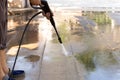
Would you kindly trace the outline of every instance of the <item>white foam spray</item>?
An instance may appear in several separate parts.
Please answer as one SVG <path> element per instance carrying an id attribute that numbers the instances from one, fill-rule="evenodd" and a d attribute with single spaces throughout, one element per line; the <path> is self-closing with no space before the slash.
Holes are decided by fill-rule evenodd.
<path id="1" fill-rule="evenodd" d="M 63 44 L 61 44 L 61 46 L 63 50 L 65 56 L 68 56 L 69 54 L 65 48 Z"/>

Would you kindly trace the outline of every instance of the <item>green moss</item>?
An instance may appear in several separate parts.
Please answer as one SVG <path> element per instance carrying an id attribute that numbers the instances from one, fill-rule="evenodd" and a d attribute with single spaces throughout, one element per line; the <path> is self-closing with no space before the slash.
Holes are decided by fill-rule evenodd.
<path id="1" fill-rule="evenodd" d="M 106 12 L 88 12 L 90 11 L 86 12 L 85 11 L 84 16 L 85 16 L 92 20 L 94 20 L 98 25 L 102 25 L 109 24 L 111 23 L 111 19 L 107 16 Z"/>
<path id="2" fill-rule="evenodd" d="M 69 30 L 67 30 L 68 25 L 67 27 L 68 24 L 64 22 L 62 22 L 58 25 L 57 30 L 63 42 L 66 42 L 67 40 L 68 35 L 69 37 Z M 56 33 L 54 31 L 53 35 L 53 39 L 54 37 L 53 42 L 58 42 L 57 38 L 58 40 Z"/>
<path id="3" fill-rule="evenodd" d="M 96 64 L 100 66 L 101 67 L 107 68 L 108 67 L 115 65 L 119 64 L 118 63 L 113 55 L 112 51 L 108 50 L 101 50 L 103 51 L 99 50 L 88 50 L 84 52 L 79 54 L 75 55 L 76 58 L 79 62 L 84 64 L 86 69 L 89 70 L 94 70 L 95 68 L 95 66 Z M 95 56 L 95 63 L 93 60 Z"/>
<path id="4" fill-rule="evenodd" d="M 94 70 L 95 66 L 93 60 L 93 56 L 94 58 L 95 51 L 86 51 L 81 54 L 78 54 L 75 56 L 79 62 L 82 62 L 85 66 L 87 70 Z"/>

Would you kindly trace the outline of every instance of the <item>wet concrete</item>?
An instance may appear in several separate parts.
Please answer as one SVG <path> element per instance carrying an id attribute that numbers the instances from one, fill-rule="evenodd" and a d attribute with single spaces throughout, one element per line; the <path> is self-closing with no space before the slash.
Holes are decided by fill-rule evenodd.
<path id="1" fill-rule="evenodd" d="M 39 17 L 34 19 L 36 20 L 32 22 L 34 24 L 30 24 L 30 28 L 28 29 L 23 42 L 19 55 L 15 69 L 20 69 L 25 70 L 25 75 L 20 76 L 15 78 L 17 79 L 15 80 L 91 80 L 96 79 L 94 80 L 99 80 L 103 79 L 104 80 L 109 80 L 110 78 L 111 77 L 106 77 L 113 75 L 113 72 L 117 78 L 114 79 L 119 79 L 118 73 L 119 75 L 119 64 L 114 65 L 112 64 L 108 65 L 112 61 L 110 57 L 105 53 L 110 53 L 108 52 L 104 52 L 103 49 L 107 49 L 110 51 L 117 46 L 118 48 L 120 47 L 116 44 L 116 40 L 118 43 L 119 39 L 118 37 L 117 39 L 117 33 L 119 33 L 119 30 L 114 29 L 113 31 L 111 28 L 112 27 L 107 25 L 109 24 L 103 26 L 103 24 L 98 26 L 93 20 L 89 20 L 85 17 L 77 17 L 78 21 L 82 24 L 78 26 L 75 26 L 71 29 L 69 29 L 69 33 L 67 33 L 67 37 L 65 36 L 67 40 L 67 41 L 63 43 L 63 47 L 60 45 L 58 41 L 56 42 L 52 41 L 56 38 L 53 37 L 53 30 L 51 25 L 48 20 L 45 19 L 40 16 Z M 8 36 L 11 36 L 8 41 L 10 46 L 9 45 L 7 53 L 8 55 L 8 64 L 11 69 L 14 62 L 14 60 L 18 46 L 18 45 L 23 27 L 23 26 L 19 28 L 15 29 L 15 31 L 9 33 Z M 99 51 L 102 53 L 97 52 L 97 57 L 95 60 L 94 56 L 92 61 L 96 61 L 94 72 L 93 70 L 89 71 L 85 68 L 85 64 L 83 64 L 75 59 L 74 55 L 78 54 L 82 54 L 85 51 L 94 49 L 98 49 L 98 48 L 103 51 Z M 67 23 L 67 20 L 71 15 L 67 13 L 68 17 L 66 14 L 64 19 L 63 13 L 60 20 L 64 20 Z M 16 22 L 14 23 L 19 23 L 23 24 L 22 20 L 21 22 Z M 105 69 L 107 64 L 107 69 L 105 72 L 104 69 Z M 29 19 L 29 15 L 26 19 L 27 20 Z M 118 51 L 117 55 L 119 55 L 119 49 Z M 100 75 L 101 76 L 96 76 L 96 75 Z M 111 78 L 111 79 L 112 80 L 115 78 Z M 88 57 L 86 57 L 87 61 Z M 109 71 L 112 69 L 113 71 Z M 67 31 L 68 30 L 64 31 L 67 32 Z M 111 51 L 110 54 L 112 54 Z M 118 72 L 116 72 L 114 71 L 118 71 Z M 111 72 L 110 73 L 110 74 L 107 73 Z M 55 18 L 56 19 L 59 17 Z M 104 74 L 106 75 L 101 75 Z"/>
<path id="2" fill-rule="evenodd" d="M 52 34 L 51 36 L 52 29 L 51 25 L 48 20 L 41 18 L 43 19 L 40 19 L 41 22 L 36 26 L 39 26 L 39 29 L 34 29 L 37 27 L 34 27 L 35 24 L 33 20 L 34 25 L 30 24 L 30 27 L 26 33 L 25 36 L 17 61 L 15 68 L 15 69 L 24 70 L 25 72 L 25 74 L 20 76 L 15 77 L 16 79 L 17 80 L 46 80 L 50 79 L 51 80 L 82 80 L 83 78 L 83 77 L 79 75 L 78 66 L 77 68 L 76 63 L 79 63 L 72 57 L 74 56 L 66 56 L 62 47 L 59 43 L 54 43 L 50 41 L 52 38 Z M 11 40 L 8 41 L 10 46 L 9 47 L 7 52 L 8 56 L 8 64 L 11 69 L 13 65 L 15 56 L 18 48 L 18 44 L 20 39 L 20 36 L 23 31 L 21 27 L 20 29 L 16 29 L 17 31 L 10 32 L 8 35 L 12 34 L 12 37 L 9 37 Z M 16 38 L 17 36 L 17 40 L 16 42 Z M 39 20 L 38 18 L 37 20 Z M 82 70 L 81 68 L 80 70 Z"/>
<path id="3" fill-rule="evenodd" d="M 42 59 L 41 57 L 44 52 L 45 46 L 45 39 L 42 33 L 42 31 L 43 31 L 45 30 L 38 27 L 40 27 L 39 23 L 41 16 L 40 14 L 39 16 L 33 19 L 29 25 L 29 26 L 24 36 L 24 37 L 21 47 L 18 57 L 17 62 L 15 67 L 15 71 L 16 69 L 19 70 L 24 70 L 25 72 L 25 74 L 18 76 L 14 76 L 16 80 L 39 80 L 40 71 L 40 67 Z M 8 59 L 8 67 L 9 65 L 10 69 L 12 69 L 15 57 L 16 57 L 16 54 L 18 49 L 18 45 L 21 38 L 22 33 L 27 22 L 31 16 L 35 13 L 37 12 L 32 12 L 34 13 L 28 13 L 21 15 L 17 15 L 9 16 L 8 29 L 8 41 L 7 45 L 8 45 L 7 51 Z M 42 23 L 42 20 L 41 21 Z"/>
<path id="4" fill-rule="evenodd" d="M 67 57 L 62 49 L 63 48 L 59 45 L 61 44 L 52 44 L 48 42 L 47 43 L 46 50 L 44 54 L 41 71 L 40 78 L 40 80 L 49 80 L 47 79 L 52 80 L 82 80 L 82 77 L 79 76 L 79 74 L 78 70 L 76 66 L 76 63 L 73 57 L 71 56 Z M 58 48 L 55 48 L 56 47 Z"/>
<path id="5" fill-rule="evenodd" d="M 38 80 L 39 78 L 40 71 L 41 57 L 44 52 L 44 48 L 45 42 L 42 42 L 40 45 L 39 43 L 40 47 L 41 48 L 33 50 L 25 48 L 21 48 L 20 52 L 19 53 L 19 54 L 15 68 L 16 69 L 20 70 L 24 70 L 25 72 L 25 76 L 18 77 L 15 79 L 20 80 Z M 9 55 L 8 58 L 8 64 L 11 69 L 12 69 L 12 68 L 14 61 L 15 57 L 18 47 L 14 47 L 10 49 L 7 53 Z"/>

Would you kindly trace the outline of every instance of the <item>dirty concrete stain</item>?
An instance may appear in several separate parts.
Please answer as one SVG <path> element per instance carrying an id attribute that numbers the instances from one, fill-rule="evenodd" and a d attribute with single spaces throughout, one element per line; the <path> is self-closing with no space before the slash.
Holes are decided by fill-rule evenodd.
<path id="1" fill-rule="evenodd" d="M 31 55 L 24 57 L 24 58 L 31 62 L 36 62 L 40 60 L 40 56 L 36 55 Z"/>

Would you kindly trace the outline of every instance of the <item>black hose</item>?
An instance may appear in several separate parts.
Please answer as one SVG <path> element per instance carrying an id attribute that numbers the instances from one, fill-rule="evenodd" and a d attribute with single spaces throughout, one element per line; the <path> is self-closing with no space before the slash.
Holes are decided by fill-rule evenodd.
<path id="1" fill-rule="evenodd" d="M 38 9 L 42 9 L 45 13 L 46 15 L 46 12 L 50 12 L 51 13 L 50 20 L 51 23 L 54 28 L 56 33 L 58 37 L 59 42 L 62 44 L 62 42 L 61 37 L 60 37 L 56 28 L 55 22 L 53 18 L 53 16 L 50 9 L 48 4 L 47 1 L 43 0 L 41 1 L 44 6 L 42 6 L 38 5 L 41 7 L 35 7 L 31 5 L 33 7 L 31 8 Z M 31 17 L 26 25 L 22 35 L 21 38 L 17 52 L 17 54 L 16 54 L 14 62 L 11 73 L 10 74 L 10 78 L 12 78 L 13 77 L 12 72 L 13 74 L 16 63 L 19 53 L 21 46 L 24 36 L 25 33 L 28 27 L 28 26 L 32 19 L 41 13 L 43 13 L 41 11 L 35 14 Z"/>
<path id="2" fill-rule="evenodd" d="M 35 14 L 31 17 L 26 25 L 21 37 L 21 39 L 19 43 L 19 45 L 16 56 L 14 62 L 11 73 L 10 74 L 10 78 L 14 77 L 13 76 L 12 74 L 14 70 L 18 56 L 21 46 L 24 36 L 25 33 L 29 25 L 29 24 L 33 18 L 40 14 L 41 13 L 43 13 L 41 11 Z"/>

